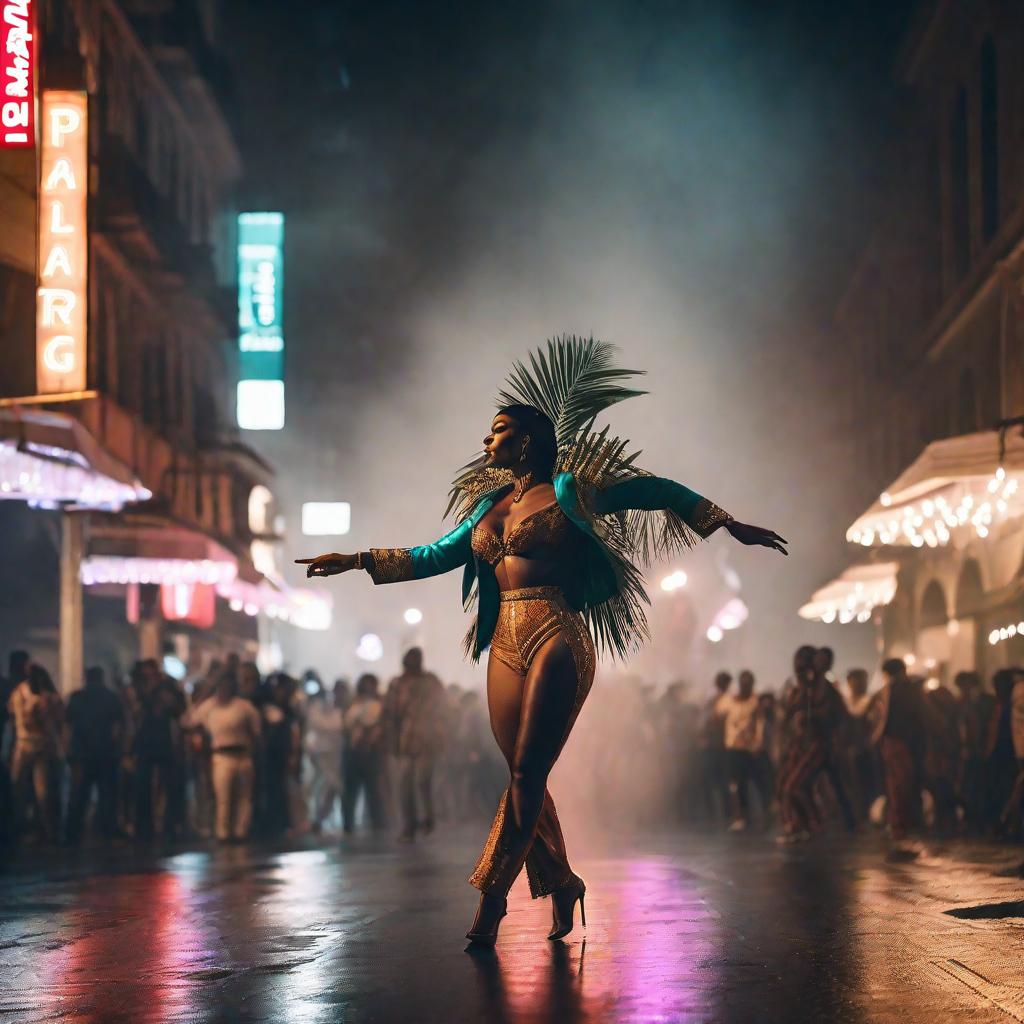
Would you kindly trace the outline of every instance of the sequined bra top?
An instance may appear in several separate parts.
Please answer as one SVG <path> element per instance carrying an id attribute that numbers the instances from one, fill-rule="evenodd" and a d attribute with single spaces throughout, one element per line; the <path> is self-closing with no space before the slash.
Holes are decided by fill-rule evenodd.
<path id="1" fill-rule="evenodd" d="M 496 534 L 480 525 L 473 529 L 471 542 L 473 554 L 495 567 L 507 556 L 523 555 L 539 544 L 558 546 L 571 540 L 573 527 L 558 504 L 554 503 L 528 515 L 511 529 L 506 536 L 499 538 Z"/>

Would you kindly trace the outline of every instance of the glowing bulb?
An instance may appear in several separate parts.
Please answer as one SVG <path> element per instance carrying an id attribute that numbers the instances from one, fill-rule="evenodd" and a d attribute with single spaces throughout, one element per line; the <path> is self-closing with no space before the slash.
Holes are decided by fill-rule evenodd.
<path id="1" fill-rule="evenodd" d="M 374 662 L 380 660 L 383 656 L 383 645 L 380 637 L 373 633 L 366 633 L 360 639 L 359 644 L 356 650 L 356 656 L 362 660 L 370 662 Z"/>
<path id="2" fill-rule="evenodd" d="M 404 621 L 410 625 L 417 625 L 422 621 L 423 617 L 422 611 L 416 608 L 409 608 L 404 613 Z"/>
<path id="3" fill-rule="evenodd" d="M 712 626 L 708 627 L 706 634 L 707 639 L 713 643 L 719 643 L 723 638 L 724 634 L 721 628 L 713 624 Z"/>
<path id="4" fill-rule="evenodd" d="M 688 581 L 687 574 L 681 570 L 676 570 L 661 580 L 661 589 L 666 592 L 672 592 L 678 589 L 685 587 Z"/>

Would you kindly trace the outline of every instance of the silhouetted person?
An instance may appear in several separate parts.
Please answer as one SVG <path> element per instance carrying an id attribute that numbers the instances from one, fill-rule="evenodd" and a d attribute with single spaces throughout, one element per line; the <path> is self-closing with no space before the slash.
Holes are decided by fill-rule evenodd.
<path id="1" fill-rule="evenodd" d="M 838 762 L 835 739 L 842 735 L 846 717 L 846 706 L 838 692 L 832 671 L 834 664 L 834 651 L 828 646 L 817 649 L 814 660 L 815 670 L 825 686 L 840 699 L 830 698 L 836 717 L 832 727 L 834 736 L 827 753 L 827 757 L 823 770 L 832 788 L 845 826 L 849 833 L 856 830 L 856 820 Z"/>
<path id="2" fill-rule="evenodd" d="M 428 835 L 435 825 L 433 783 L 435 765 L 445 739 L 445 690 L 435 675 L 424 670 L 422 650 L 413 647 L 403 657 L 403 673 L 390 681 L 384 704 L 385 719 L 397 765 L 402 828 L 399 840 L 412 842 L 417 831 Z"/>
<path id="3" fill-rule="evenodd" d="M 42 666 L 31 664 L 25 679 L 15 687 L 9 700 L 9 710 L 15 724 L 15 741 L 11 774 L 19 833 L 24 834 L 30 807 L 34 806 L 36 834 L 52 842 L 56 837 L 59 806 L 55 798 L 53 762 L 58 755 L 59 734 L 63 710 L 62 704 L 49 675 Z"/>
<path id="4" fill-rule="evenodd" d="M 138 704 L 138 717 L 132 749 L 136 760 L 135 787 L 136 837 L 147 839 L 154 835 L 154 802 L 155 790 L 163 796 L 164 811 L 162 824 L 165 837 L 174 836 L 181 823 L 182 799 L 182 771 L 180 741 L 180 719 L 185 710 L 184 696 L 169 678 L 162 674 L 153 659 L 137 663 L 132 677 Z"/>
<path id="5" fill-rule="evenodd" d="M 91 667 L 86 670 L 84 687 L 70 695 L 66 715 L 68 734 L 68 755 L 71 771 L 71 782 L 67 826 L 67 838 L 70 843 L 80 840 L 87 807 L 94 788 L 97 796 L 97 824 L 101 834 L 108 839 L 117 833 L 116 807 L 117 775 L 122 751 L 121 747 L 124 718 L 121 700 L 106 687 L 102 667 Z"/>
<path id="6" fill-rule="evenodd" d="M 874 700 L 869 714 L 872 725 L 872 741 L 878 745 L 884 770 L 890 835 L 895 840 L 904 840 L 919 818 L 919 790 L 918 777 L 924 719 L 920 683 L 908 677 L 903 659 L 893 658 L 883 662 L 882 668 L 885 684 Z"/>
<path id="7" fill-rule="evenodd" d="M 961 671 L 956 674 L 954 684 L 958 693 L 957 714 L 960 749 L 957 794 L 968 830 L 975 833 L 982 830 L 986 806 L 985 783 L 985 746 L 989 721 L 994 703 L 992 697 L 985 692 L 979 674 L 973 671 Z"/>
<path id="8" fill-rule="evenodd" d="M 6 750 L 2 749 L 10 720 L 9 701 L 14 691 L 27 676 L 30 663 L 30 654 L 24 650 L 14 650 L 9 653 L 8 672 L 5 677 L 0 677 L 0 841 L 7 841 L 13 838 L 15 817 L 14 802 L 11 778 Z"/>
<path id="9" fill-rule="evenodd" d="M 299 720 L 293 704 L 298 684 L 295 679 L 281 672 L 272 678 L 270 697 L 262 706 L 264 749 L 264 825 L 269 835 L 278 836 L 286 833 L 293 824 L 290 808 L 289 780 L 300 772 L 301 746 L 301 733 Z"/>
<path id="10" fill-rule="evenodd" d="M 848 713 L 843 729 L 843 745 L 842 758 L 845 762 L 845 772 L 852 785 L 855 803 L 861 818 L 866 818 L 877 791 L 877 784 L 875 780 L 875 754 L 869 742 L 867 719 L 867 712 L 871 702 L 868 672 L 861 668 L 852 668 L 847 674 L 846 708 Z"/>
<path id="11" fill-rule="evenodd" d="M 702 788 L 709 819 L 714 822 L 717 814 L 716 806 L 721 808 L 722 815 L 728 817 L 730 804 L 729 779 L 725 748 L 725 705 L 733 677 L 727 672 L 722 671 L 716 674 L 714 681 L 714 690 L 705 707 L 701 729 L 702 771 Z"/>
<path id="12" fill-rule="evenodd" d="M 996 671 L 992 681 L 996 699 L 989 718 L 985 749 L 986 793 L 985 825 L 993 833 L 1002 834 L 1004 830 L 1004 815 L 1015 783 L 1017 766 L 1013 739 L 1012 716 L 1012 694 L 1020 672 L 1012 667 Z"/>
<path id="13" fill-rule="evenodd" d="M 343 788 L 342 805 L 343 827 L 346 834 L 354 832 L 356 812 L 359 798 L 362 793 L 371 825 L 376 831 L 384 827 L 383 783 L 385 744 L 382 701 L 379 696 L 377 676 L 365 673 L 357 680 L 355 697 L 344 713 L 344 746 L 342 776 Z"/>
<path id="14" fill-rule="evenodd" d="M 832 757 L 834 734 L 845 713 L 840 695 L 825 674 L 816 665 L 816 648 L 802 645 L 794 655 L 794 684 L 786 697 L 784 719 L 789 728 L 785 755 L 779 774 L 779 794 L 783 831 L 779 842 L 803 841 L 822 827 L 821 814 L 814 796 L 814 785 Z"/>
<path id="15" fill-rule="evenodd" d="M 305 716 L 305 748 L 313 771 L 308 786 L 313 831 L 319 832 L 333 811 L 336 800 L 340 800 L 342 793 L 342 772 L 344 713 L 351 699 L 350 686 L 346 680 L 337 680 L 333 692 L 318 689 L 307 701 Z"/>
<path id="16" fill-rule="evenodd" d="M 923 769 L 923 786 L 931 793 L 934 812 L 934 829 L 940 836 L 950 836 L 956 831 L 956 784 L 959 755 L 959 740 L 957 716 L 957 700 L 953 693 L 935 682 L 922 693 L 922 707 L 925 723 Z"/>
<path id="17" fill-rule="evenodd" d="M 758 710 L 756 722 L 756 747 L 753 766 L 753 780 L 758 793 L 765 819 L 764 824 L 767 829 L 770 822 L 775 800 L 776 776 L 779 759 L 778 748 L 777 708 L 775 695 L 771 693 L 761 693 L 758 698 Z"/>
<path id="18" fill-rule="evenodd" d="M 753 778 L 755 757 L 758 746 L 758 699 L 754 693 L 755 678 L 750 671 L 744 670 L 739 674 L 738 691 L 735 695 L 727 694 L 722 699 L 720 708 L 724 721 L 724 743 L 729 773 L 729 785 L 733 809 L 733 820 L 730 826 L 730 831 L 740 831 L 746 829 L 750 821 L 749 788 Z"/>

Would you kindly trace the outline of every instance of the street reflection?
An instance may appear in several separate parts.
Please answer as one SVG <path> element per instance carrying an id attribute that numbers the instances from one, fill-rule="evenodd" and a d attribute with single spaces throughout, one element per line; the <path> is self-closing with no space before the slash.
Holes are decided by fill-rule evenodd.
<path id="1" fill-rule="evenodd" d="M 562 942 L 556 942 L 538 952 L 531 964 L 523 956 L 501 956 L 491 949 L 471 947 L 467 950 L 477 970 L 484 1018 L 499 1024 L 518 1024 L 523 1021 L 573 1024 L 594 1019 L 593 1014 L 585 1008 L 582 991 L 586 944 L 585 939 L 576 949 Z M 505 976 L 505 971 L 514 972 L 525 971 L 535 984 L 512 986 L 519 996 L 510 998 Z M 528 992 L 529 998 L 521 997 Z"/>
<path id="2" fill-rule="evenodd" d="M 707 1019 L 720 971 L 718 915 L 709 909 L 692 879 L 660 858 L 638 858 L 625 863 L 624 877 L 590 912 L 591 954 L 583 938 L 538 946 L 535 933 L 516 927 L 514 913 L 505 922 L 513 926 L 502 936 L 498 951 L 467 948 L 476 970 L 484 1019 L 507 1024 L 530 1022 L 586 1022 L 592 1024 L 635 1024 L 652 1021 L 695 1021 Z"/>
<path id="3" fill-rule="evenodd" d="M 160 872 L 119 878 L 117 887 L 107 885 L 103 877 L 96 878 L 83 897 L 83 905 L 71 911 L 58 936 L 70 935 L 70 942 L 42 952 L 38 967 L 39 986 L 36 993 L 40 1010 L 70 1022 L 131 1020 L 140 1024 L 162 1024 L 188 1017 L 195 979 L 214 956 L 190 908 L 191 896 L 185 883 L 173 873 Z"/>

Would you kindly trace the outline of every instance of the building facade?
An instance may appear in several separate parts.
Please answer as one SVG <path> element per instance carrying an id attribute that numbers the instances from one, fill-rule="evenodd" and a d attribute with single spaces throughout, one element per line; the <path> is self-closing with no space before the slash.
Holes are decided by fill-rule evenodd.
<path id="1" fill-rule="evenodd" d="M 851 474 L 862 486 L 865 511 L 846 533 L 868 569 L 856 568 L 815 596 L 805 615 L 827 620 L 875 617 L 882 653 L 906 656 L 923 671 L 947 681 L 960 669 L 991 669 L 1024 659 L 1024 641 L 1015 624 L 1024 618 L 1024 520 L 1017 502 L 1018 479 L 1024 470 L 1018 426 L 1001 434 L 996 424 L 1024 414 L 1024 6 L 1011 0 L 933 0 L 917 9 L 897 68 L 907 97 L 892 164 L 898 168 L 888 196 L 888 213 L 877 226 L 836 314 L 837 338 L 849 382 L 849 429 L 856 442 Z"/>
<path id="2" fill-rule="evenodd" d="M 191 668 L 228 650 L 268 659 L 270 619 L 290 619 L 310 610 L 276 576 L 275 551 L 281 528 L 274 508 L 272 467 L 240 441 L 233 419 L 237 367 L 236 192 L 243 171 L 230 126 L 231 84 L 217 49 L 218 5 L 210 0 L 44 0 L 36 10 L 39 142 L 35 149 L 0 150 L 0 332 L 5 357 L 0 370 L 0 440 L 8 457 L 0 466 L 5 532 L 16 546 L 6 572 L 8 594 L 25 594 L 2 639 L 37 649 L 60 649 L 61 686 L 77 686 L 83 658 L 114 663 L 173 651 Z M 72 263 L 70 203 L 59 191 L 87 175 L 87 271 L 81 293 L 88 312 L 82 342 L 76 349 L 56 298 L 44 305 Z M 82 98 L 84 167 L 48 163 L 48 148 L 64 141 L 73 117 L 53 113 L 52 103 Z M 62 387 L 59 374 L 78 356 L 84 365 L 73 387 Z M 44 345 L 48 328 L 65 333 Z"/>

